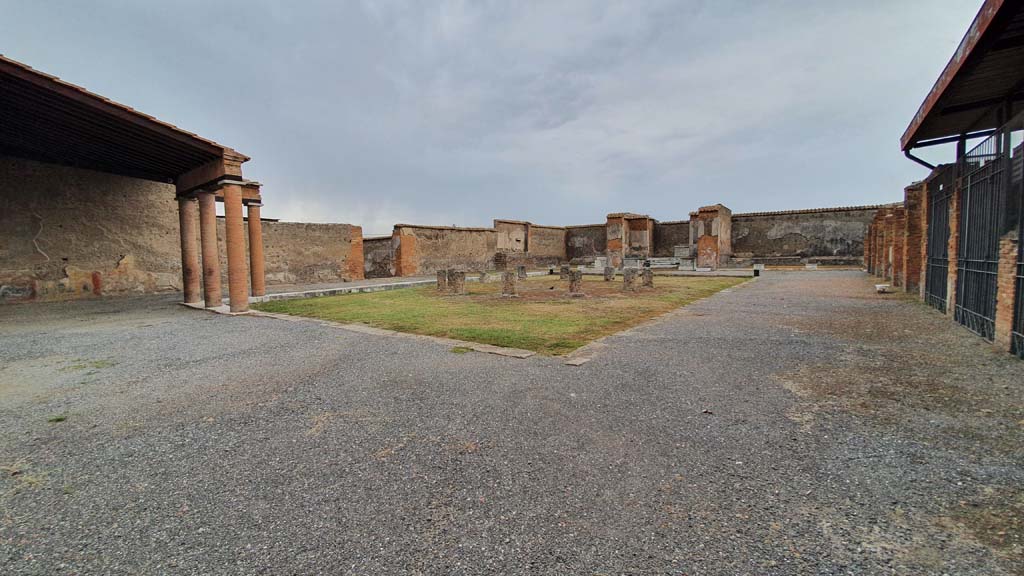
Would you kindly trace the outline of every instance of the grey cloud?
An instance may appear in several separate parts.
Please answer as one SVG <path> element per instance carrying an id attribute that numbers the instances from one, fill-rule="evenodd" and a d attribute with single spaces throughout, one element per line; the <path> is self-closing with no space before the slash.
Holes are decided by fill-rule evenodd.
<path id="1" fill-rule="evenodd" d="M 600 221 L 608 211 L 640 210 L 664 219 L 682 218 L 697 205 L 720 201 L 739 211 L 887 202 L 897 199 L 903 186 L 924 173 L 898 153 L 897 139 L 978 9 L 954 0 L 890 2 L 455 2 L 122 2 L 102 0 L 91 2 L 1 2 L 5 16 L 0 25 L 5 54 L 252 155 L 246 174 L 264 182 L 269 217 L 361 223 L 368 232 L 387 232 L 395 221 L 480 225 L 498 216 L 561 224 Z"/>

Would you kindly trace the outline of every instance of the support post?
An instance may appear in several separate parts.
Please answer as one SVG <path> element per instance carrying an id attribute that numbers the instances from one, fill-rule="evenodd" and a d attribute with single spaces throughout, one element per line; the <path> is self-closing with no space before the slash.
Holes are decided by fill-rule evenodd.
<path id="1" fill-rule="evenodd" d="M 247 211 L 247 222 L 249 241 L 251 291 L 253 296 L 265 296 L 265 266 L 262 234 L 261 213 L 262 204 L 253 202 L 246 205 Z"/>
<path id="2" fill-rule="evenodd" d="M 236 184 L 225 184 L 222 188 L 225 215 L 226 247 L 228 266 L 229 300 L 231 312 L 244 312 L 248 310 L 248 287 L 245 252 L 245 240 L 243 216 L 242 193 L 241 187 Z"/>
<path id="3" fill-rule="evenodd" d="M 178 197 L 182 266 L 184 302 L 189 304 L 198 303 L 201 299 L 200 279 L 201 275 L 196 237 L 197 203 L 194 198 Z"/>
<path id="4" fill-rule="evenodd" d="M 203 192 L 198 193 L 203 279 L 204 306 L 208 308 L 215 307 L 222 305 L 221 278 L 219 263 L 219 251 L 217 237 L 216 200 L 213 192 Z"/>

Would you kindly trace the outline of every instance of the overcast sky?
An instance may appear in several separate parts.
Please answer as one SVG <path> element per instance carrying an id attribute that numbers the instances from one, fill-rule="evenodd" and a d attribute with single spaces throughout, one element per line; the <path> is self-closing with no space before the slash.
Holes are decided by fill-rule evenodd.
<path id="1" fill-rule="evenodd" d="M 981 0 L 725 1 L 524 2 L 330 1 L 325 2 L 98 0 L 0 0 L 0 53 L 251 155 L 244 174 L 264 183 L 265 216 L 293 220 L 355 223 L 367 233 L 389 233 L 393 223 L 488 225 L 495 216 L 558 225 L 601 222 L 608 211 L 641 211 L 661 220 L 685 219 L 696 206 L 720 202 L 740 212 L 891 202 L 902 198 L 902 187 L 927 172 L 901 155 L 898 139 L 974 17 Z"/>

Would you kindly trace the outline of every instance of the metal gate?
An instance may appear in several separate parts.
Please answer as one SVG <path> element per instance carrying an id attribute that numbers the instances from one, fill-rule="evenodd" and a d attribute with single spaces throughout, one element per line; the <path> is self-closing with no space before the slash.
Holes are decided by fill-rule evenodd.
<path id="1" fill-rule="evenodd" d="M 1008 155 L 1004 151 L 1004 134 L 998 130 L 959 160 L 959 172 L 962 176 L 961 184 L 958 267 L 955 314 L 956 321 L 988 340 L 993 340 L 997 285 L 997 275 L 1002 211 L 1008 186 L 1006 168 Z"/>
<path id="2" fill-rule="evenodd" d="M 1024 360 L 1024 145 L 1014 145 L 1013 149 L 1012 162 L 1011 190 L 1016 191 L 1018 200 L 1017 204 L 1018 246 L 1018 259 L 1016 270 L 1015 303 L 1014 322 L 1011 334 L 1011 351 Z"/>
<path id="3" fill-rule="evenodd" d="M 1012 343 L 1011 348 L 1013 353 L 1024 359 L 1024 248 L 1024 226 L 1024 214 L 1018 222 L 1019 229 L 1018 260 L 1016 274 L 1016 291 L 1015 298 L 1016 306 L 1013 330 L 1011 334 Z M 1024 206 L 1024 193 L 1022 193 L 1020 206 Z"/>
<path id="4" fill-rule="evenodd" d="M 947 309 L 948 273 L 949 268 L 948 253 L 948 244 L 950 232 L 949 223 L 949 212 L 955 176 L 955 165 L 950 164 L 944 167 L 927 185 L 927 207 L 928 211 L 927 246 L 925 277 L 925 301 L 933 307 L 945 313 Z"/>

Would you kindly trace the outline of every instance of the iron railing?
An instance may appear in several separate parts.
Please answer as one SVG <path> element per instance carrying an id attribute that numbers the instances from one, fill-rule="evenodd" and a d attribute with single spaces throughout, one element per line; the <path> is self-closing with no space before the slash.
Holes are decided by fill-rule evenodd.
<path id="1" fill-rule="evenodd" d="M 1004 215 L 1003 210 L 1008 189 L 1007 172 L 1008 157 L 1003 131 L 998 131 L 959 159 L 959 172 L 961 179 L 960 214 L 957 286 L 954 316 L 959 323 L 988 340 L 994 340 L 999 245 Z"/>
<path id="2" fill-rule="evenodd" d="M 1017 202 L 1016 207 L 1018 211 L 1016 221 L 1018 228 L 1018 260 L 1016 268 L 1015 297 L 1014 323 L 1011 333 L 1011 351 L 1024 360 L 1024 144 L 1017 144 L 1016 137 L 1011 143 L 1013 153 L 1011 161 L 1011 189 L 1016 192 Z"/>
<path id="3" fill-rule="evenodd" d="M 955 183 L 956 165 L 952 164 L 943 167 L 941 171 L 927 183 L 927 208 L 928 212 L 927 249 L 925 267 L 925 301 L 931 306 L 945 313 L 947 309 L 947 302 L 949 263 L 948 245 L 950 233 L 949 221 L 950 209 L 950 202 Z"/>

